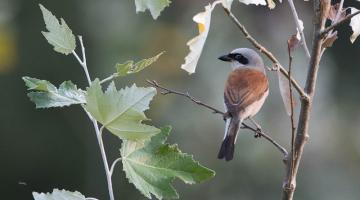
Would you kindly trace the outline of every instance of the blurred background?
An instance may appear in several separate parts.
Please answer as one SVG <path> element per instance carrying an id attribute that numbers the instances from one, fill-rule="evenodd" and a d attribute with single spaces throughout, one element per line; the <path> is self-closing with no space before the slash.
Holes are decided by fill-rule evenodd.
<path id="1" fill-rule="evenodd" d="M 90 74 L 94 77 L 104 78 L 114 72 L 113 64 L 131 59 L 137 60 L 153 56 L 162 51 L 167 51 L 156 64 L 140 73 L 115 81 L 119 88 L 134 83 L 146 87 L 145 79 L 154 79 L 168 87 L 188 92 L 216 108 L 223 109 L 223 86 L 231 67 L 217 60 L 218 56 L 238 47 L 252 47 L 219 6 L 213 13 L 209 36 L 195 74 L 190 76 L 179 68 L 189 50 L 185 43 L 197 34 L 196 24 L 192 20 L 193 15 L 203 10 L 208 1 L 200 0 L 175 0 L 155 22 L 148 12 L 136 14 L 134 1 L 109 0 L 105 1 L 90 0 L 62 1 L 14 0 L 0 0 L 0 183 L 1 199 L 32 200 L 31 191 L 48 192 L 55 188 L 79 191 L 87 196 L 105 200 L 108 196 L 105 175 L 94 131 L 88 118 L 78 105 L 60 109 L 35 109 L 35 105 L 26 96 L 27 92 L 21 77 L 28 76 L 49 80 L 56 85 L 65 80 L 71 80 L 82 88 L 86 88 L 86 80 L 81 68 L 74 58 L 54 52 L 40 33 L 45 27 L 38 4 L 41 3 L 59 17 L 63 17 L 76 35 L 84 35 Z M 348 39 L 352 32 L 348 25 L 343 25 L 334 46 L 325 53 L 321 64 L 310 130 L 310 140 L 306 146 L 298 177 L 296 200 L 320 199 L 341 199 L 352 200 L 359 199 L 360 167 L 360 92 L 360 43 L 359 38 L 353 46 Z M 216 158 L 223 135 L 224 123 L 221 116 L 213 114 L 181 97 L 157 95 L 147 113 L 156 126 L 173 125 L 173 131 L 168 142 L 178 143 L 183 152 L 191 153 L 204 165 L 216 171 L 216 177 L 205 183 L 191 186 L 175 181 L 181 199 L 231 200 L 238 199 L 280 199 L 284 168 L 281 154 L 264 139 L 255 139 L 249 131 L 242 131 L 238 139 L 235 158 L 232 162 L 225 162 Z M 280 4 L 272 11 L 265 7 L 247 6 L 234 1 L 233 12 L 255 37 L 273 52 L 286 67 L 287 62 L 286 39 L 296 31 L 287 2 Z M 290 122 L 285 112 L 279 92 L 276 73 L 268 72 L 270 80 L 270 95 L 263 108 L 256 118 L 263 128 L 282 144 L 289 149 L 290 135 Z M 119 164 L 113 178 L 116 199 L 146 199 L 128 182 Z M 306 35 L 309 46 L 311 41 L 312 2 L 297 1 L 296 5 L 304 22 Z M 294 73 L 299 82 L 304 83 L 308 60 L 304 55 L 303 49 L 299 48 L 295 53 Z M 106 148 L 111 161 L 119 155 L 120 141 L 112 135 L 104 133 Z M 360 7 L 360 2 L 351 1 L 344 4 Z M 272 64 L 264 57 L 267 66 Z"/>

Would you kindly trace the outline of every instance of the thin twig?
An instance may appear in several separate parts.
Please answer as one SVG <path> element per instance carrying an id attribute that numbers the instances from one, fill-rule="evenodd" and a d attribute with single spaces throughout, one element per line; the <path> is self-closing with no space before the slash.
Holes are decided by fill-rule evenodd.
<path id="1" fill-rule="evenodd" d="M 327 27 L 323 30 L 320 33 L 321 37 L 324 37 L 327 33 L 336 28 L 344 23 L 348 21 L 355 16 L 359 14 L 360 14 L 360 11 L 358 11 L 353 13 L 349 15 L 348 15 L 343 19 L 342 20 L 335 23 Z"/>
<path id="2" fill-rule="evenodd" d="M 110 199 L 111 200 L 115 200 L 112 185 L 111 175 L 109 169 L 106 153 L 102 138 L 102 132 L 103 128 L 99 129 L 97 121 L 92 117 L 90 113 L 88 113 L 85 109 L 85 111 L 89 118 L 92 122 L 95 130 L 102 158 L 105 169 L 105 173 L 106 175 L 108 188 Z M 91 80 L 90 75 L 88 71 L 86 60 L 85 48 L 83 43 L 82 36 L 78 36 L 80 43 L 82 51 L 82 61 L 75 51 L 72 51 L 72 53 L 80 64 L 84 70 L 89 86 L 91 85 Z"/>
<path id="3" fill-rule="evenodd" d="M 225 115 L 225 112 L 222 111 L 202 102 L 189 94 L 188 92 L 181 92 L 170 89 L 160 85 L 155 80 L 149 81 L 151 80 L 147 80 L 148 83 L 153 86 L 159 89 L 163 90 L 164 91 L 160 93 L 164 95 L 170 94 L 174 94 L 188 98 L 190 100 L 196 104 L 211 110 L 213 113 L 218 114 Z M 268 135 L 261 130 L 258 130 L 251 127 L 244 123 L 242 123 L 242 128 L 251 130 L 255 135 L 255 136 L 259 136 L 264 138 L 273 144 L 284 156 L 284 158 L 286 158 L 288 154 L 287 150 L 278 143 Z"/>
<path id="4" fill-rule="evenodd" d="M 251 36 L 247 30 L 244 25 L 242 25 L 239 21 L 233 14 L 230 10 L 224 7 L 223 8 L 225 12 L 240 30 L 244 35 L 247 40 L 257 49 L 262 53 L 268 57 L 279 69 L 282 74 L 288 78 L 289 78 L 287 71 L 280 63 L 276 57 L 267 49 L 262 45 L 254 38 Z M 306 94 L 302 88 L 293 77 L 291 77 L 291 81 L 297 91 L 301 97 L 303 99 L 308 100 L 310 97 Z"/>
<path id="5" fill-rule="evenodd" d="M 290 174 L 293 174 L 294 168 L 295 149 L 295 130 L 296 130 L 295 126 L 294 115 L 294 103 L 292 87 L 291 81 L 289 78 L 289 86 L 290 104 L 291 111 L 290 113 L 291 131 L 291 159 L 292 160 L 288 159 L 288 163 L 290 160 Z M 292 64 L 293 58 L 291 48 L 289 42 L 288 43 L 288 50 L 289 64 L 288 71 L 290 77 L 292 73 Z M 288 181 L 288 186 L 292 187 L 293 176 L 291 176 Z"/>
<path id="6" fill-rule="evenodd" d="M 310 57 L 310 53 L 308 48 L 307 45 L 304 32 L 303 29 L 304 28 L 300 26 L 298 14 L 295 7 L 293 0 L 288 0 L 289 5 L 291 9 L 292 14 L 299 33 L 300 33 L 301 37 L 301 44 L 302 44 L 306 54 L 309 59 Z"/>

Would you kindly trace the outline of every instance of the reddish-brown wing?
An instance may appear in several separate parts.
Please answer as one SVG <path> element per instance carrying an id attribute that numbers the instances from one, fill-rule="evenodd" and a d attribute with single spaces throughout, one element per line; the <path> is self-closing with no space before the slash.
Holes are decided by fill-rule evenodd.
<path id="1" fill-rule="evenodd" d="M 225 88 L 224 95 L 225 104 L 229 112 L 234 114 L 239 112 L 256 101 L 259 100 L 268 89 L 268 82 L 267 78 L 264 73 L 260 71 L 251 69 L 236 69 L 229 74 L 226 84 Z"/>

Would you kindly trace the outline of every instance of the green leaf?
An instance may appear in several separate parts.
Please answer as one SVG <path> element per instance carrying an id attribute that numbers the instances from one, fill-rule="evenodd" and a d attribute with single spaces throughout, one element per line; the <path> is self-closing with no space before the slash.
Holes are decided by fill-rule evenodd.
<path id="1" fill-rule="evenodd" d="M 200 183 L 201 182 L 207 180 L 215 175 L 215 172 L 201 165 L 193 159 L 193 156 L 181 152 L 176 145 L 164 144 L 169 135 L 171 128 L 169 127 L 165 127 L 161 129 L 161 133 L 151 138 L 151 141 L 145 144 L 131 141 L 124 141 L 120 150 L 122 158 L 123 168 L 129 181 L 134 184 L 136 188 L 142 192 L 146 197 L 151 198 L 151 194 L 155 195 L 158 199 L 178 198 L 179 197 L 176 191 L 171 184 L 174 179 L 178 178 L 188 184 Z"/>
<path id="2" fill-rule="evenodd" d="M 42 12 L 43 16 L 48 32 L 42 32 L 42 33 L 49 43 L 54 46 L 54 50 L 60 53 L 66 54 L 67 55 L 71 53 L 76 47 L 75 37 L 72 32 L 71 30 L 66 23 L 62 18 L 60 19 L 61 23 L 59 23 L 59 20 L 48 10 L 42 5 L 40 3 L 40 8 Z"/>
<path id="3" fill-rule="evenodd" d="M 160 132 L 160 130 L 152 126 L 140 123 L 144 120 L 148 120 L 143 112 L 148 109 L 150 102 L 156 93 L 156 89 L 151 87 L 147 88 L 140 88 L 135 85 L 131 87 L 127 87 L 118 91 L 113 82 L 109 86 L 104 94 L 99 81 L 97 78 L 87 90 L 86 100 L 87 104 L 83 107 L 98 121 L 111 132 L 122 139 L 133 140 L 145 140 Z"/>
<path id="4" fill-rule="evenodd" d="M 161 52 L 155 56 L 150 58 L 140 60 L 140 61 L 134 64 L 134 61 L 131 60 L 121 64 L 116 64 L 115 69 L 116 67 L 117 72 L 116 76 L 126 76 L 126 75 L 135 73 L 139 72 L 152 64 L 158 60 L 158 58 L 165 52 Z"/>
<path id="5" fill-rule="evenodd" d="M 22 77 L 26 85 L 31 92 L 28 93 L 30 100 L 36 104 L 36 108 L 41 108 L 58 107 L 69 106 L 75 104 L 81 104 L 85 103 L 85 94 L 83 90 L 77 89 L 77 86 L 70 81 L 65 81 L 57 88 L 52 84 L 48 81 L 29 77 Z"/>
<path id="6" fill-rule="evenodd" d="M 68 191 L 64 190 L 53 189 L 53 192 L 51 193 L 40 193 L 34 192 L 32 193 L 33 195 L 34 200 L 86 200 L 85 196 L 78 192 L 77 191 L 73 192 Z"/>
<path id="7" fill-rule="evenodd" d="M 170 5 L 171 1 L 169 0 L 135 0 L 136 10 L 136 12 L 143 12 L 147 9 L 149 9 L 153 18 L 156 20 L 164 8 Z"/>

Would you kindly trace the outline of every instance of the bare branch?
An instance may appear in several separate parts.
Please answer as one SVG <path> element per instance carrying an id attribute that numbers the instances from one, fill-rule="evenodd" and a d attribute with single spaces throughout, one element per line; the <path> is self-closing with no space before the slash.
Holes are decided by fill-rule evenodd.
<path id="1" fill-rule="evenodd" d="M 290 114 L 291 130 L 291 151 L 290 170 L 290 174 L 293 175 L 294 167 L 295 149 L 295 133 L 296 127 L 295 129 L 294 112 L 294 103 L 292 87 L 291 81 L 289 78 L 289 86 L 290 102 L 290 106 L 291 110 Z M 288 39 L 288 52 L 289 62 L 288 73 L 291 78 L 292 68 L 292 63 L 293 59 L 290 41 Z M 290 176 L 290 177 L 287 184 L 290 185 L 291 185 L 292 182 L 294 177 L 292 176 Z"/>
<path id="2" fill-rule="evenodd" d="M 320 34 L 321 36 L 322 37 L 323 37 L 328 33 L 339 26 L 345 23 L 355 16 L 359 14 L 360 14 L 360 10 L 358 11 L 346 16 L 345 18 L 340 21 L 337 22 L 329 26 L 322 30 Z"/>
<path id="3" fill-rule="evenodd" d="M 289 78 L 288 72 L 284 68 L 273 54 L 251 36 L 247 30 L 244 25 L 242 25 L 239 21 L 233 14 L 231 11 L 224 7 L 223 8 L 226 13 L 244 35 L 247 40 L 256 48 L 262 53 L 268 57 L 278 68 L 282 74 L 288 78 Z M 308 100 L 309 98 L 302 88 L 293 77 L 291 77 L 291 81 L 297 91 L 298 92 L 302 99 L 304 99 Z"/>
<path id="4" fill-rule="evenodd" d="M 296 178 L 300 162 L 303 152 L 305 144 L 308 139 L 308 131 L 310 119 L 310 115 L 312 107 L 312 99 L 314 95 L 320 60 L 321 59 L 322 43 L 322 38 L 320 33 L 324 30 L 328 11 L 330 8 L 331 0 L 314 0 L 314 25 L 313 42 L 311 58 L 309 63 L 308 72 L 305 89 L 305 92 L 311 97 L 310 101 L 306 101 L 302 98 L 301 104 L 300 113 L 295 140 L 294 157 L 290 154 L 287 160 L 286 171 L 286 175 L 284 180 L 282 196 L 282 200 L 292 200 L 296 186 Z M 288 161 L 293 161 L 293 170 L 291 170 L 291 163 Z M 289 183 L 289 179 L 293 180 Z"/>
<path id="5" fill-rule="evenodd" d="M 293 15 L 295 22 L 296 25 L 299 32 L 300 32 L 301 38 L 301 44 L 302 44 L 306 54 L 309 59 L 310 57 L 310 53 L 308 48 L 307 45 L 304 32 L 302 27 L 300 25 L 299 20 L 300 20 L 297 13 L 293 0 L 288 0 L 289 6 L 290 4 L 291 11 Z"/>
<path id="6" fill-rule="evenodd" d="M 216 114 L 220 114 L 225 117 L 226 113 L 211 106 L 202 102 L 189 94 L 188 92 L 181 92 L 170 89 L 160 85 L 155 80 L 149 81 L 151 80 L 147 80 L 148 83 L 153 86 L 159 89 L 163 90 L 164 91 L 160 93 L 164 95 L 170 94 L 174 94 L 188 98 L 190 100 L 196 104 L 211 110 L 212 112 Z M 262 137 L 269 141 L 270 142 L 284 155 L 284 158 L 286 158 L 288 154 L 287 150 L 278 143 L 267 134 L 262 131 L 262 130 L 253 128 L 244 123 L 242 123 L 242 127 L 240 128 L 251 130 L 255 135 L 255 137 Z"/>

